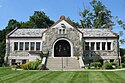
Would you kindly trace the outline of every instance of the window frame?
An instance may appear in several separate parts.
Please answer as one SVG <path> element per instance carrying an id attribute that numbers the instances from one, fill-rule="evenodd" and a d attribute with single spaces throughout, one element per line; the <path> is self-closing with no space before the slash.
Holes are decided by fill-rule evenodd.
<path id="1" fill-rule="evenodd" d="M 36 43 L 36 51 L 40 51 L 41 43 L 42 42 L 37 42 Z M 38 43 L 39 43 L 39 49 L 37 49 L 37 47 Z"/>
<path id="2" fill-rule="evenodd" d="M 33 51 L 35 50 L 35 42 L 30 42 L 30 50 Z M 33 49 L 32 50 L 32 48 L 33 48 Z"/>
<path id="3" fill-rule="evenodd" d="M 111 43 L 112 42 L 107 42 L 107 50 L 110 51 L 111 49 Z M 110 47 L 108 44 L 110 43 Z"/>
<path id="4" fill-rule="evenodd" d="M 102 42 L 102 50 L 107 50 L 106 49 L 106 42 Z M 105 49 L 103 49 L 103 48 L 104 48 Z"/>
<path id="5" fill-rule="evenodd" d="M 96 42 L 96 50 L 99 51 L 100 49 L 100 42 Z"/>
<path id="6" fill-rule="evenodd" d="M 19 50 L 21 50 L 21 51 L 25 49 L 23 49 L 24 47 L 24 42 L 19 42 Z"/>
<path id="7" fill-rule="evenodd" d="M 18 42 L 14 42 L 14 51 L 16 51 L 20 48 L 18 48 L 19 43 Z M 17 44 L 17 45 L 16 46 L 16 44 Z"/>
<path id="8" fill-rule="evenodd" d="M 94 51 L 95 49 L 95 42 L 91 42 L 91 50 Z M 93 48 L 93 49 L 92 50 L 92 48 Z"/>
<path id="9" fill-rule="evenodd" d="M 85 42 L 85 50 L 89 50 L 89 42 Z"/>
<path id="10" fill-rule="evenodd" d="M 25 50 L 29 50 L 29 42 L 25 42 Z M 27 44 L 26 45 L 26 43 L 27 43 Z M 28 46 L 28 47 L 27 48 L 27 46 Z"/>

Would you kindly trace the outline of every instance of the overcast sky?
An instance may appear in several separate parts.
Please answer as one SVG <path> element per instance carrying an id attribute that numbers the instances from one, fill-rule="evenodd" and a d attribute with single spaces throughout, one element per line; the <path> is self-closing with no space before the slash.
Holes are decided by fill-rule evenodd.
<path id="1" fill-rule="evenodd" d="M 34 11 L 38 10 L 39 11 L 44 11 L 48 17 L 49 16 L 51 20 L 57 21 L 60 17 L 62 15 L 66 15 L 64 16 L 69 17 L 73 20 L 79 22 L 80 19 L 79 12 L 82 11 L 86 6 L 89 10 L 90 8 L 89 2 L 92 0 L 0 0 L 0 30 L 4 29 L 7 24 L 9 20 L 10 19 L 14 19 L 20 22 L 23 21 L 25 22 L 26 21 L 29 19 L 29 16 L 33 15 Z M 125 0 L 101 0 L 106 7 L 111 10 L 113 16 L 117 16 L 123 20 L 125 21 Z M 122 29 L 117 28 L 120 26 L 115 26 L 114 32 L 119 32 L 117 31 Z M 121 46 L 125 48 L 125 45 L 123 45 Z M 84 6 L 83 4 L 84 2 Z M 123 37 L 125 37 L 124 35 Z"/>

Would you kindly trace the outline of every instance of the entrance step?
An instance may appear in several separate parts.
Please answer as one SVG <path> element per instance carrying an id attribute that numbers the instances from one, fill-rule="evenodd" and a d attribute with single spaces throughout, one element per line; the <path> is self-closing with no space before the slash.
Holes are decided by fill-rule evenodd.
<path id="1" fill-rule="evenodd" d="M 65 57 L 56 57 L 54 58 L 48 58 L 47 60 L 47 64 L 46 65 L 49 70 L 77 70 L 81 69 L 80 66 L 79 60 L 75 59 L 77 58 Z"/>

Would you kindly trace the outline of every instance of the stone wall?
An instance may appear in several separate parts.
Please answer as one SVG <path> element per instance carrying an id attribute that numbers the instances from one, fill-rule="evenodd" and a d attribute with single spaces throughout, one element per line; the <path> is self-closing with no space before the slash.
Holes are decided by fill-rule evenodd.
<path id="1" fill-rule="evenodd" d="M 51 28 L 45 32 L 45 41 L 43 41 L 43 45 L 42 49 L 43 47 L 43 52 L 45 52 L 49 51 L 49 54 L 51 57 L 52 53 L 53 45 L 56 40 L 61 38 L 65 38 L 72 42 L 73 46 L 73 50 L 74 54 L 73 53 L 74 57 L 76 55 L 81 55 L 82 53 L 82 45 L 79 43 L 83 41 L 80 41 L 80 36 L 79 38 L 80 31 L 79 33 L 76 29 L 66 28 L 66 34 L 58 34 L 58 26 L 57 28 L 53 28 L 55 29 Z"/>
<path id="2" fill-rule="evenodd" d="M 83 57 L 86 63 L 89 63 L 89 60 L 94 60 L 92 61 L 101 60 L 99 59 L 104 60 L 109 60 L 107 61 L 115 59 L 113 60 L 116 62 L 118 62 L 119 57 L 118 54 L 118 45 L 117 41 L 114 41 L 113 44 L 113 49 L 108 51 L 102 51 L 104 50 L 100 51 L 90 51 L 84 50 L 83 55 Z"/>

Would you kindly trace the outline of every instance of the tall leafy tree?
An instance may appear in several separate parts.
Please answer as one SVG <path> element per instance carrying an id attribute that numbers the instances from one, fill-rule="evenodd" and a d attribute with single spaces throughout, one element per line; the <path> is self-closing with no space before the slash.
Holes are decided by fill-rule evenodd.
<path id="1" fill-rule="evenodd" d="M 50 18 L 42 11 L 34 11 L 34 13 L 31 17 L 30 15 L 29 21 L 25 22 L 22 22 L 21 25 L 22 28 L 47 28 L 51 26 L 54 22 L 55 21 L 50 20 Z"/>
<path id="2" fill-rule="evenodd" d="M 113 26 L 114 26 L 114 22 L 112 20 L 113 16 L 111 15 L 111 11 L 106 8 L 102 3 L 101 1 L 97 0 L 93 0 L 90 2 L 91 8 L 92 6 L 92 11 L 91 11 L 86 8 L 85 8 L 83 12 L 80 13 L 80 16 L 83 18 L 79 21 L 81 21 L 81 24 L 83 28 L 109 28 Z"/>
<path id="3" fill-rule="evenodd" d="M 122 20 L 117 17 L 119 16 L 113 16 L 111 15 L 111 11 L 108 9 L 107 9 L 105 5 L 104 6 L 100 0 L 92 0 L 90 3 L 91 9 L 93 10 L 87 10 L 89 9 L 85 8 L 84 9 L 81 13 L 80 11 L 81 20 L 80 20 L 82 28 L 111 28 L 112 30 L 113 26 L 115 26 L 117 24 L 121 26 L 121 29 L 122 27 L 124 31 L 125 29 L 125 24 L 123 20 L 122 22 Z M 125 43 L 125 38 L 121 39 L 120 40 L 120 41 L 122 44 Z M 120 31 L 119 34 L 121 36 L 123 35 L 123 31 Z"/>

